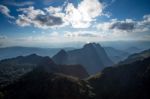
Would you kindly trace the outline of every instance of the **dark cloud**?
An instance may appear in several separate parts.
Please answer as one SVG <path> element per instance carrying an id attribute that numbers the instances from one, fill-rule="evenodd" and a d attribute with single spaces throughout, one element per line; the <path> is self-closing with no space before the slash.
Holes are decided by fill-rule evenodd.
<path id="1" fill-rule="evenodd" d="M 30 6 L 32 7 L 26 8 L 22 8 L 17 10 L 23 12 L 21 13 L 23 14 L 19 15 L 16 21 L 16 25 L 17 24 L 20 26 L 29 26 L 34 25 L 32 26 L 44 29 L 56 27 L 60 27 L 64 25 L 65 21 L 64 23 L 63 18 L 60 14 L 61 13 L 57 13 L 56 16 L 54 12 L 54 14 L 49 13 L 44 10 L 38 9 L 34 9 L 34 7 Z"/>
<path id="2" fill-rule="evenodd" d="M 144 15 L 142 20 L 136 21 L 132 19 L 128 19 L 122 20 L 120 21 L 116 19 L 112 19 L 111 21 L 98 24 L 96 27 L 98 27 L 96 28 L 104 31 L 115 30 L 114 32 L 130 32 L 128 33 L 135 32 L 133 33 L 138 32 L 138 33 L 141 32 L 146 32 L 150 31 L 150 14 L 146 15 Z"/>
<path id="3" fill-rule="evenodd" d="M 110 29 L 116 29 L 129 31 L 133 30 L 135 27 L 135 23 L 133 22 L 128 23 L 126 22 L 115 22 L 117 23 L 113 23 L 110 27 Z"/>
<path id="4" fill-rule="evenodd" d="M 61 17 L 52 16 L 48 15 L 39 15 L 35 18 L 35 22 L 36 21 L 41 25 L 52 26 L 59 25 L 63 24 L 63 21 Z"/>

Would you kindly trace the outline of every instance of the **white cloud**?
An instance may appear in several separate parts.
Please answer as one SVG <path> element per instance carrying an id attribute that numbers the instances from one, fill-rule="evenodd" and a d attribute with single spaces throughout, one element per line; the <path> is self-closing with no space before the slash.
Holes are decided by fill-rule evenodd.
<path id="1" fill-rule="evenodd" d="M 78 28 L 86 28 L 90 26 L 92 21 L 95 21 L 95 18 L 101 15 L 102 15 L 103 8 L 103 4 L 101 3 L 97 0 L 84 0 L 78 5 L 77 9 L 72 3 L 68 3 L 68 4 L 65 10 L 66 12 L 66 18 L 68 22 L 73 26 L 71 27 Z"/>
<path id="2" fill-rule="evenodd" d="M 109 22 L 106 22 L 98 24 L 97 27 L 99 30 L 106 31 L 106 32 L 109 31 L 116 31 L 114 32 L 119 31 L 125 32 L 128 31 L 128 32 L 134 30 L 135 26 L 135 22 L 131 19 L 125 19 L 127 20 L 118 21 L 117 19 L 113 19 Z"/>
<path id="3" fill-rule="evenodd" d="M 15 17 L 10 15 L 10 11 L 7 6 L 1 5 L 0 6 L 0 13 L 1 13 L 8 17 L 8 18 L 15 19 L 13 18 Z"/>
<path id="4" fill-rule="evenodd" d="M 64 37 L 71 38 L 76 38 L 80 37 L 85 38 L 87 37 L 91 38 L 96 37 L 100 37 L 100 34 L 95 31 L 79 31 L 71 32 L 67 31 L 64 33 Z"/>
<path id="5" fill-rule="evenodd" d="M 50 33 L 46 33 L 38 35 L 25 37 L 19 38 L 16 39 L 17 43 L 18 41 L 21 42 L 28 44 L 29 42 L 34 45 L 34 44 L 38 44 L 42 43 L 45 44 L 43 43 L 47 44 L 49 43 L 49 44 L 53 43 L 51 44 L 55 43 L 56 44 L 60 43 L 59 44 L 74 42 L 84 42 L 89 41 L 91 42 L 105 40 L 107 36 L 105 34 L 101 34 L 95 31 L 79 31 L 71 32 L 67 31 L 63 33 L 54 32 Z"/>
<path id="6" fill-rule="evenodd" d="M 31 6 L 27 8 L 19 8 L 17 11 L 23 12 L 28 18 L 32 19 L 36 18 L 37 15 L 44 15 L 45 14 L 42 10 L 38 9 L 34 9 L 34 8 L 35 7 Z"/>
<path id="7" fill-rule="evenodd" d="M 35 27 L 47 29 L 48 28 L 58 27 L 62 27 L 67 25 L 71 25 L 74 28 L 86 28 L 92 25 L 90 24 L 95 21 L 98 16 L 102 15 L 103 8 L 103 4 L 101 3 L 97 0 L 84 0 L 77 6 L 79 7 L 75 7 L 72 3 L 68 3 L 68 5 L 65 1 L 65 7 L 64 5 L 61 7 L 54 7 L 50 6 L 46 8 L 43 9 L 45 10 L 38 9 L 34 9 L 34 7 L 22 8 L 21 8 L 17 10 L 23 13 L 19 15 L 18 14 L 18 18 L 16 21 L 17 24 L 21 26 L 25 26 L 34 25 Z"/>
<path id="8" fill-rule="evenodd" d="M 20 26 L 24 26 L 22 27 L 26 26 L 30 26 L 31 20 L 23 14 L 24 15 L 19 15 L 19 17 L 16 21 L 16 25 L 17 24 Z"/>
<path id="9" fill-rule="evenodd" d="M 49 13 L 53 14 L 58 13 L 62 11 L 62 8 L 60 7 L 56 7 L 50 6 L 47 8 L 44 9 Z"/>
<path id="10" fill-rule="evenodd" d="M 141 32 L 139 33 L 150 31 L 150 15 L 145 15 L 144 17 L 143 15 L 143 20 L 139 21 L 135 21 L 131 19 L 120 20 L 122 21 L 115 19 L 113 19 L 108 22 L 104 22 L 99 24 L 95 27 L 98 27 L 96 28 L 104 32 L 109 32 L 124 33 L 134 33 Z"/>
<path id="11" fill-rule="evenodd" d="M 23 12 L 21 13 L 23 14 L 19 15 L 17 21 L 16 19 L 16 23 L 20 26 L 27 26 L 34 25 L 32 26 L 44 29 L 50 28 L 57 27 L 64 25 L 63 22 L 64 24 L 62 17 L 61 19 L 62 15 L 61 17 L 62 14 L 55 14 L 57 13 L 50 14 L 50 12 L 48 14 L 48 12 L 50 9 L 45 9 L 48 11 L 46 12 L 42 10 L 38 9 L 34 9 L 34 7 L 30 6 L 32 7 L 26 8 L 21 8 L 17 10 Z M 54 8 L 50 10 L 52 11 L 53 10 L 54 13 L 54 10 L 57 10 L 55 9 Z"/>

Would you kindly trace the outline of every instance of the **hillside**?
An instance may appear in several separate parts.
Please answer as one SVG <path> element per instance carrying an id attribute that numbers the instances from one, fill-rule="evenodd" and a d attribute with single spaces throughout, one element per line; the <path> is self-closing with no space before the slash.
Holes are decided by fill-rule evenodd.
<path id="1" fill-rule="evenodd" d="M 82 78 L 88 77 L 88 73 L 87 72 L 83 67 L 84 66 L 78 65 L 57 65 L 48 57 L 42 57 L 35 54 L 31 54 L 33 55 L 25 56 L 20 56 L 15 58 L 2 60 L 0 62 L 0 85 L 6 85 L 21 77 L 23 75 L 31 71 L 35 68 L 43 69 L 48 72 L 57 72 L 62 73 L 68 75 L 77 77 Z"/>
<path id="2" fill-rule="evenodd" d="M 91 43 L 84 45 L 83 48 L 69 51 L 66 51 L 62 50 L 56 54 L 56 55 L 52 57 L 53 61 L 58 64 L 69 64 L 67 65 L 79 64 L 83 65 L 85 69 L 86 69 L 89 74 L 94 74 L 101 71 L 103 69 L 108 66 L 114 65 L 113 64 L 113 63 L 108 56 L 103 47 L 100 46 L 100 44 L 94 43 Z"/>
<path id="3" fill-rule="evenodd" d="M 96 98 L 94 99 L 149 99 L 150 97 L 149 93 L 150 89 L 149 82 L 150 84 L 150 56 L 149 58 L 142 60 L 137 61 L 129 64 L 122 65 L 118 65 L 114 67 L 110 67 L 106 68 L 99 74 L 88 79 L 88 80 L 90 84 L 94 89 L 95 95 L 96 93 Z"/>
<path id="4" fill-rule="evenodd" d="M 92 99 L 92 98 L 94 95 L 91 90 L 90 86 L 85 82 L 81 80 L 71 77 L 65 76 L 61 74 L 48 73 L 43 71 L 32 71 L 24 76 L 16 82 L 12 84 L 11 84 L 3 89 L 7 93 L 4 93 L 4 99 Z"/>
<path id="5" fill-rule="evenodd" d="M 121 64 L 126 64 L 134 62 L 140 60 L 144 60 L 146 58 L 150 57 L 150 49 L 146 50 L 145 50 L 141 52 L 133 54 L 129 56 L 124 60 L 119 63 Z"/>

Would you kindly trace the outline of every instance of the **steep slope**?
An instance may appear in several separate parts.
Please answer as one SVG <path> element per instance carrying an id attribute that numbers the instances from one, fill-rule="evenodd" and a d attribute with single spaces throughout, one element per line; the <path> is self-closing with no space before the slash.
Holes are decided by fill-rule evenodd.
<path id="1" fill-rule="evenodd" d="M 25 56 L 20 56 L 15 58 L 2 60 L 0 62 L 0 85 L 6 85 L 10 83 L 11 82 L 12 82 L 28 72 L 29 72 L 35 68 L 43 69 L 48 72 L 57 72 L 72 76 L 74 76 L 82 79 L 83 78 L 88 77 L 88 73 L 87 72 L 83 67 L 84 66 L 78 65 L 57 65 L 48 57 L 42 57 L 35 54 L 31 54 L 33 55 Z"/>
<path id="2" fill-rule="evenodd" d="M 85 68 L 81 65 L 61 65 L 60 68 L 60 72 L 64 73 L 63 74 L 75 77 L 82 79 L 89 77 L 89 75 Z"/>
<path id="3" fill-rule="evenodd" d="M 49 73 L 41 70 L 37 71 L 38 70 L 33 70 L 33 71 L 27 74 L 20 79 L 16 82 L 12 84 L 11 84 L 3 89 L 4 93 L 4 99 L 92 99 L 93 95 L 93 94 L 90 87 L 88 86 L 87 82 L 71 77 L 65 76 L 61 74 Z"/>
<path id="4" fill-rule="evenodd" d="M 146 58 L 150 57 L 150 49 L 143 51 L 139 53 L 136 53 L 131 55 L 126 59 L 123 61 L 119 63 L 121 64 L 126 64 L 134 62 L 140 60 L 144 60 Z"/>
<path id="5" fill-rule="evenodd" d="M 54 59 L 55 63 L 60 64 L 67 64 L 64 62 L 66 62 L 68 57 L 68 53 L 64 50 L 60 50 L 54 57 L 53 55 L 53 61 Z"/>
<path id="6" fill-rule="evenodd" d="M 105 50 L 107 54 L 114 63 L 117 63 L 123 60 L 129 56 L 130 54 L 127 52 L 113 48 L 114 47 L 104 47 Z"/>
<path id="7" fill-rule="evenodd" d="M 98 44 L 94 43 L 91 43 L 84 45 L 84 47 L 80 49 L 72 50 L 73 51 L 64 52 L 65 55 L 63 57 L 62 53 L 60 56 L 61 51 L 52 58 L 54 62 L 56 62 L 58 64 L 68 64 L 70 65 L 75 64 L 79 64 L 83 65 L 86 70 L 87 70 L 89 74 L 94 74 L 100 71 L 104 68 L 113 64 L 114 63 L 110 60 L 105 51 L 104 48 L 103 48 Z"/>
<path id="8" fill-rule="evenodd" d="M 49 73 L 60 73 L 71 76 L 76 77 L 82 79 L 88 77 L 89 75 L 87 72 L 83 67 L 84 66 L 78 65 L 59 65 L 54 63 L 49 57 L 45 57 L 41 63 L 40 63 L 36 69 L 36 70 L 40 70 L 41 71 L 42 70 Z"/>
<path id="9" fill-rule="evenodd" d="M 132 63 L 123 65 L 117 65 L 119 66 L 105 68 L 101 73 L 93 77 L 89 78 L 90 85 L 94 88 L 96 95 L 96 99 L 149 99 L 150 97 L 149 93 L 150 91 L 150 84 L 149 86 L 150 80 L 150 56 L 149 58 Z"/>

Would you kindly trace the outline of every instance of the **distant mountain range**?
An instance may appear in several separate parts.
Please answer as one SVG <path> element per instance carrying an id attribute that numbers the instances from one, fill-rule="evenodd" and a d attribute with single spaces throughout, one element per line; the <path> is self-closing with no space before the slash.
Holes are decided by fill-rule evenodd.
<path id="1" fill-rule="evenodd" d="M 6 86 L 0 88 L 0 97 L 3 99 L 150 99 L 150 94 L 149 96 L 150 88 L 150 56 L 144 54 L 150 52 L 150 50 L 148 50 L 135 55 L 137 57 L 145 55 L 140 60 L 138 60 L 132 61 L 126 64 L 122 64 L 120 63 L 111 67 L 107 67 L 103 70 L 95 75 L 93 75 L 86 79 L 78 79 L 73 77 L 67 76 L 68 75 L 59 71 L 59 67 L 63 65 L 56 65 L 50 58 L 46 57 L 42 58 L 42 62 L 39 63 L 39 65 L 29 72 L 25 74 L 19 79 L 18 79 L 14 82 L 12 82 Z M 29 62 L 33 61 L 33 60 L 28 58 L 30 61 Z M 60 53 L 64 53 L 63 49 Z M 34 60 L 35 61 L 41 58 L 38 58 Z M 36 56 L 34 55 L 29 56 L 30 57 Z M 130 61 L 130 58 L 126 60 Z M 10 62 L 14 64 L 14 61 Z M 67 69 L 67 66 L 63 67 Z M 128 57 L 135 56 L 133 55 L 132 55 Z M 27 57 L 22 57 L 26 59 Z M 89 47 L 89 44 L 88 46 L 85 47 Z M 22 59 L 21 62 L 23 61 Z"/>
<path id="2" fill-rule="evenodd" d="M 56 54 L 56 55 L 52 57 L 53 61 L 58 64 L 67 64 L 71 65 L 75 64 L 79 64 L 83 65 L 86 70 L 87 70 L 89 74 L 94 74 L 101 71 L 103 69 L 108 66 L 114 65 L 113 64 L 112 60 L 108 57 L 108 56 L 103 47 L 100 46 L 102 45 L 95 43 L 90 43 L 85 45 L 84 44 L 83 48 L 79 49 L 77 49 L 69 51 L 62 50 Z"/>
<path id="3" fill-rule="evenodd" d="M 51 57 L 57 54 L 62 48 L 45 48 L 29 47 L 23 47 L 15 46 L 17 47 L 13 46 L 15 47 L 10 47 L 0 48 L 0 60 L 4 59 L 11 58 L 19 56 L 26 56 L 31 54 L 35 54 L 34 53 L 41 56 L 47 56 Z M 130 47 L 126 49 L 119 49 L 112 47 L 103 47 L 109 58 L 115 63 L 117 63 L 123 60 L 130 55 L 134 53 L 137 53 L 142 51 L 142 50 L 136 47 Z M 69 51 L 77 49 L 75 48 L 69 47 L 67 48 L 63 48 L 63 50 L 68 52 Z"/>
<path id="4" fill-rule="evenodd" d="M 11 58 L 19 56 L 24 56 L 32 54 L 34 54 L 34 53 L 41 56 L 49 56 L 50 57 L 54 55 L 62 49 L 60 48 L 43 48 L 29 47 L 19 47 L 15 46 L 17 47 L 12 47 L 0 48 L 0 60 L 8 58 Z M 75 48 L 63 48 L 68 51 L 68 50 L 72 50 Z"/>

